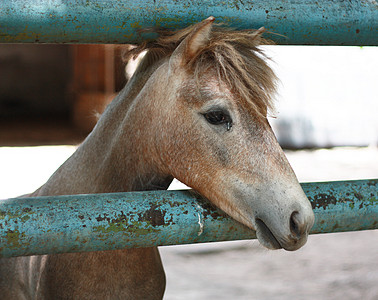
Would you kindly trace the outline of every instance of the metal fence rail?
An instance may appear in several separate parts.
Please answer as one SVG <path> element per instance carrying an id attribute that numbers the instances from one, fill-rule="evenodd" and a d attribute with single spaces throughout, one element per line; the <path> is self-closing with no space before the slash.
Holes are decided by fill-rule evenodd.
<path id="1" fill-rule="evenodd" d="M 30 198 L 19 198 L 0 201 L 0 257 L 5 257 L 52 253 L 75 252 L 104 250 L 137 247 L 147 247 L 165 245 L 247 239 L 255 238 L 254 231 L 250 230 L 211 206 L 208 201 L 191 191 L 152 191 L 109 194 L 99 194 Z M 312 203 L 316 219 L 311 233 L 323 233 L 374 229 L 378 228 L 378 179 L 369 180 L 317 183 L 306 183 L 301 185 Z"/>
<path id="2" fill-rule="evenodd" d="M 125 0 L 121 1 L 113 0 L 104 1 L 100 0 L 74 0 L 70 1 L 52 0 L 1 0 L 0 5 L 0 42 L 5 43 L 127 43 L 140 41 L 142 36 L 138 30 L 146 27 L 161 26 L 169 28 L 183 27 L 202 20 L 211 15 L 215 16 L 217 20 L 238 28 L 257 28 L 264 26 L 269 30 L 281 35 L 274 35 L 268 36 L 279 44 L 322 45 L 378 45 L 378 1 L 347 0 L 330 1 L 326 0 L 311 1 L 305 0 L 290 1 L 274 0 L 266 1 L 262 0 L 250 1 L 233 0 L 228 1 L 206 0 L 181 1 L 173 0 L 151 0 L 137 1 Z"/>

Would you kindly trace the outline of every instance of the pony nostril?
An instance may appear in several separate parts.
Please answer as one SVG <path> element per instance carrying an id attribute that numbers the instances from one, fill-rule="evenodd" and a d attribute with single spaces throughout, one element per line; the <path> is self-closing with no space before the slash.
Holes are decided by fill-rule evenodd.
<path id="1" fill-rule="evenodd" d="M 290 221 L 290 230 L 293 236 L 293 237 L 300 238 L 301 234 L 301 226 L 298 216 L 299 218 L 299 213 L 296 211 L 295 211 L 291 214 Z"/>

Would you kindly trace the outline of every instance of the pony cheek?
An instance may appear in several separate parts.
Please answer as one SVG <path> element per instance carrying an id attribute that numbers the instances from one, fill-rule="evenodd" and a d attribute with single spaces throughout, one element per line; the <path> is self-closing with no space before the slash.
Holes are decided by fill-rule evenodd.
<path id="1" fill-rule="evenodd" d="M 214 171 L 215 167 L 207 164 L 201 160 L 193 160 L 192 157 L 186 156 L 182 156 L 175 161 L 177 162 L 172 164 L 170 169 L 172 170 L 171 175 L 191 188 L 195 190 L 206 197 L 214 184 Z M 198 156 L 198 158 L 202 158 L 202 156 Z"/>

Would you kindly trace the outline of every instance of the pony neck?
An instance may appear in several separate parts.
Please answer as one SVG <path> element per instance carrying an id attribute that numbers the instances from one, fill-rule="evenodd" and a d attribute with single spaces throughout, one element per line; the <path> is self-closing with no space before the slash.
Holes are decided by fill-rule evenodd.
<path id="1" fill-rule="evenodd" d="M 56 195 L 67 194 L 119 192 L 149 190 L 167 189 L 174 177 L 163 173 L 151 158 L 155 155 L 151 152 L 155 148 L 150 144 L 151 139 L 143 136 L 143 111 L 135 108 L 135 103 L 140 97 L 139 93 L 146 81 L 144 76 L 142 82 L 135 79 L 126 86 L 108 107 L 93 130 L 77 150 L 51 177 L 40 189 L 32 195 Z"/>

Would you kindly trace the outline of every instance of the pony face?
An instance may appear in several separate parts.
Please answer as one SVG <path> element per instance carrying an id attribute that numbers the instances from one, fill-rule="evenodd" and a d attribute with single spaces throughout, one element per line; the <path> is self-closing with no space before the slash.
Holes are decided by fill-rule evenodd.
<path id="1" fill-rule="evenodd" d="M 315 221 L 311 206 L 275 137 L 267 120 L 241 104 L 239 99 L 221 82 L 215 76 L 205 75 L 199 87 L 193 79 L 187 78 L 167 119 L 178 123 L 165 126 L 164 133 L 170 135 L 169 141 L 163 151 L 164 159 L 172 175 L 197 191 L 236 220 L 257 231 L 257 236 L 261 244 L 271 249 L 284 248 L 288 250 L 296 250 L 305 244 L 308 233 Z"/>
<path id="2" fill-rule="evenodd" d="M 260 33 L 254 33 L 248 36 L 229 33 L 211 33 L 213 17 L 194 26 L 169 57 L 162 60 L 149 81 L 153 95 L 162 101 L 155 101 L 150 112 L 157 110 L 163 115 L 152 126 L 159 128 L 159 133 L 153 136 L 156 153 L 155 161 L 162 173 L 169 174 L 191 187 L 235 219 L 257 232 L 257 236 L 261 244 L 270 249 L 296 250 L 305 244 L 309 231 L 315 221 L 311 206 L 275 137 L 267 120 L 267 112 L 272 105 L 271 98 L 274 88 L 274 74 L 264 61 L 255 46 Z"/>

